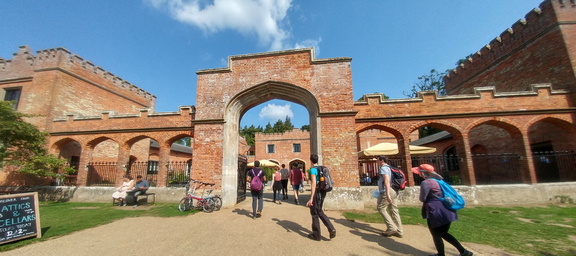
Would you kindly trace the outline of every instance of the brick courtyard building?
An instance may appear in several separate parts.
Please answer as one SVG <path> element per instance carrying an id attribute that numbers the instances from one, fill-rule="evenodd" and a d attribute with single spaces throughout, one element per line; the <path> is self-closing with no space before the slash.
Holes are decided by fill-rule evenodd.
<path id="1" fill-rule="evenodd" d="M 17 111 L 42 115 L 27 120 L 51 135 L 47 146 L 51 152 L 78 166 L 77 186 L 90 186 L 94 180 L 113 186 L 123 174 L 132 170 L 132 164 L 141 161 L 149 164 L 138 172 L 152 175 L 157 187 L 171 186 L 176 170 L 186 170 L 177 174 L 216 183 L 224 195 L 224 205 L 233 205 L 243 192 L 248 147 L 238 135 L 240 119 L 252 107 L 273 99 L 285 100 L 304 106 L 309 112 L 310 132 L 294 131 L 283 134 L 258 135 L 254 159 L 273 158 L 283 163 L 297 162 L 310 167 L 309 153 L 319 153 L 322 163 L 332 168 L 337 187 L 333 195 L 342 195 L 349 199 L 362 198 L 358 177 L 360 166 L 357 152 L 378 141 L 369 138 L 381 137 L 398 143 L 399 153 L 393 161 L 405 170 L 423 161 L 432 162 L 439 170 L 457 178 L 463 184 L 521 183 L 532 184 L 545 181 L 576 181 L 573 152 L 576 147 L 575 105 L 576 73 L 576 5 L 574 1 L 546 0 L 450 73 L 445 79 L 448 96 L 439 96 L 434 92 L 420 92 L 417 98 L 387 100 L 380 94 L 365 95 L 358 101 L 353 100 L 350 58 L 316 59 L 312 48 L 245 55 L 230 56 L 227 68 L 198 70 L 197 105 L 180 107 L 176 112 L 154 113 L 154 96 L 74 54 L 62 48 L 38 51 L 34 56 L 25 45 L 9 60 L 0 60 L 0 96 L 6 100 L 18 100 Z M 407 149 L 411 142 L 417 141 L 413 134 L 421 127 L 434 127 L 445 131 L 438 138 L 421 144 L 436 147 L 443 158 L 432 159 L 413 157 Z M 179 154 L 173 143 L 187 137 L 192 139 L 191 159 Z M 102 182 L 102 167 L 96 168 L 95 161 L 113 162 L 111 181 Z M 9 170 L 1 170 L 0 177 L 4 184 L 22 181 Z M 338 208 L 359 208 L 359 200 L 342 200 L 331 204 Z M 408 175 L 410 185 L 418 184 L 415 176 Z M 508 168 L 504 173 L 498 166 Z M 566 157 L 557 152 L 568 152 Z"/>

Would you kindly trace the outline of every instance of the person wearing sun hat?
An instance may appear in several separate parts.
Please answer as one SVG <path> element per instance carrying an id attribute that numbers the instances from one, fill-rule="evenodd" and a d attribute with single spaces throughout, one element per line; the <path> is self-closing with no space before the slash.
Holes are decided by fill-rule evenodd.
<path id="1" fill-rule="evenodd" d="M 425 179 L 420 185 L 420 194 L 419 198 L 422 203 L 423 201 L 422 213 L 422 217 L 427 219 L 428 228 L 433 238 L 434 243 L 438 253 L 433 255 L 445 256 L 443 239 L 445 240 L 454 246 L 459 252 L 461 256 L 472 256 L 473 253 L 465 249 L 456 238 L 449 233 L 450 226 L 452 222 L 458 219 L 457 213 L 454 211 L 446 208 L 438 198 L 443 196 L 440 186 L 435 179 L 442 180 L 443 178 L 441 175 L 435 172 L 435 168 L 429 164 L 421 164 L 420 166 L 411 168 L 412 173 L 419 175 Z"/>

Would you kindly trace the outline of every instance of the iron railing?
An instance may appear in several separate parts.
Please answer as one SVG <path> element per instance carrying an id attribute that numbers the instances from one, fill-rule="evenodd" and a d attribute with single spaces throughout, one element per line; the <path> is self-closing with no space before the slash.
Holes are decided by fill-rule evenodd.
<path id="1" fill-rule="evenodd" d="M 87 166 L 88 169 L 87 186 L 108 186 L 112 187 L 115 186 L 118 173 L 118 166 L 117 162 L 90 162 Z"/>
<path id="2" fill-rule="evenodd" d="M 528 174 L 521 166 L 521 156 L 514 153 L 501 153 L 499 154 L 475 154 L 471 156 L 476 176 L 476 183 L 480 185 L 489 184 L 516 184 L 525 182 Z M 555 182 L 576 181 L 576 153 L 572 151 L 547 151 L 545 152 L 533 152 L 533 160 L 536 174 L 537 182 L 541 183 L 548 182 Z M 459 163 L 460 159 L 457 155 L 414 155 L 412 159 L 412 165 L 417 166 L 423 163 L 432 164 L 448 183 L 456 185 L 463 184 L 461 176 Z M 87 186 L 115 186 L 118 175 L 118 164 L 114 162 L 92 162 L 88 164 L 88 173 Z M 171 187 L 184 187 L 190 180 L 191 165 L 190 161 L 173 161 L 168 163 L 168 170 L 166 186 Z M 158 161 L 145 161 L 143 162 L 134 162 L 127 166 L 127 173 L 133 176 L 141 175 L 150 182 L 151 186 L 157 186 L 158 178 Z M 375 177 L 378 170 L 377 162 L 373 160 L 362 160 L 365 168 L 363 174 Z M 59 185 L 76 185 L 76 175 L 70 175 L 65 177 Z M 402 158 L 395 156 L 390 156 L 389 161 L 390 165 L 398 167 L 402 166 Z M 418 176 L 414 175 L 414 182 L 418 185 L 423 180 Z M 372 184 L 376 184 L 376 180 L 372 180 Z"/>
<path id="3" fill-rule="evenodd" d="M 141 161 L 137 162 L 132 162 L 128 165 L 127 170 L 127 174 L 131 176 L 135 179 L 139 174 L 148 181 L 150 186 L 153 187 L 157 186 L 158 174 L 158 161 Z"/>
<path id="4" fill-rule="evenodd" d="M 167 187 L 183 187 L 187 185 L 190 180 L 191 166 L 191 161 L 175 161 L 173 162 L 169 162 L 168 164 Z"/>

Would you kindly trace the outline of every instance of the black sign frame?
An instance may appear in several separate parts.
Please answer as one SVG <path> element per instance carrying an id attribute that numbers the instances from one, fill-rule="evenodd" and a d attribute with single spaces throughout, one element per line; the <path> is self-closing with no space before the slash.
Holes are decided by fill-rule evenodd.
<path id="1" fill-rule="evenodd" d="M 39 209 L 38 194 L 37 192 L 32 192 L 30 193 L 22 193 L 6 195 L 0 195 L 0 245 L 22 239 L 33 237 L 40 238 L 41 236 L 41 230 Z"/>

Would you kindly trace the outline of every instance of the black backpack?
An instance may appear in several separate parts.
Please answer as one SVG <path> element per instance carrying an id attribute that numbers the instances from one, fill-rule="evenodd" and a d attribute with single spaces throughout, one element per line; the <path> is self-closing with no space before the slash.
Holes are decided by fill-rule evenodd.
<path id="1" fill-rule="evenodd" d="M 407 182 L 405 175 L 403 171 L 397 168 L 390 166 L 389 166 L 391 170 L 391 182 L 390 184 L 392 189 L 396 190 L 394 191 L 404 190 L 406 186 Z"/>
<path id="2" fill-rule="evenodd" d="M 328 168 L 324 166 L 317 166 L 319 178 L 318 186 L 317 187 L 320 191 L 329 192 L 333 189 L 334 183 L 334 181 L 331 176 L 330 172 Z"/>

